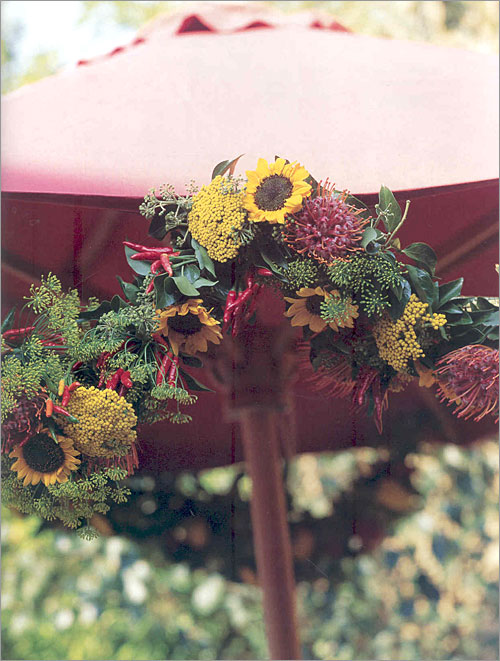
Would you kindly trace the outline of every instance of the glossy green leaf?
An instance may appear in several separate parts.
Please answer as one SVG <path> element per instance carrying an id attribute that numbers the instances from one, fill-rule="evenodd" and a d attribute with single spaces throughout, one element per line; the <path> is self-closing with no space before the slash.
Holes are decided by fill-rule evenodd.
<path id="1" fill-rule="evenodd" d="M 429 274 L 425 271 L 411 265 L 407 265 L 409 279 L 417 295 L 421 301 L 426 302 L 432 307 L 433 303 L 434 303 L 435 291 L 433 282 Z"/>
<path id="2" fill-rule="evenodd" d="M 495 308 L 496 309 L 485 310 L 481 310 L 471 311 L 470 315 L 475 324 L 480 324 L 490 326 L 499 326 L 499 311 Z"/>
<path id="3" fill-rule="evenodd" d="M 233 174 L 237 161 L 244 155 L 242 154 L 237 157 L 231 160 L 226 160 L 221 162 L 216 165 L 212 173 L 212 180 L 219 175 L 223 176 L 227 172 L 229 171 L 229 174 Z"/>
<path id="4" fill-rule="evenodd" d="M 387 230 L 390 233 L 394 231 L 400 222 L 402 217 L 402 213 L 399 205 L 392 192 L 389 188 L 382 186 L 379 195 L 379 209 L 383 214 L 382 219 Z"/>
<path id="5" fill-rule="evenodd" d="M 367 227 L 364 231 L 362 237 L 360 246 L 365 249 L 367 246 L 378 238 L 378 234 L 376 230 L 371 227 Z"/>
<path id="6" fill-rule="evenodd" d="M 193 296 L 199 296 L 199 292 L 189 281 L 186 277 L 181 275 L 182 276 L 174 276 L 172 279 L 175 283 L 179 291 L 186 296 L 192 297 Z"/>
<path id="7" fill-rule="evenodd" d="M 180 374 L 184 380 L 186 385 L 189 390 L 196 391 L 201 391 L 214 392 L 209 388 L 201 383 L 194 377 L 183 370 L 179 369 Z"/>
<path id="8" fill-rule="evenodd" d="M 126 282 L 122 280 L 121 276 L 116 276 L 118 281 L 127 300 L 131 302 L 131 303 L 135 303 L 137 297 L 138 287 L 131 283 Z"/>
<path id="9" fill-rule="evenodd" d="M 410 245 L 401 251 L 415 261 L 418 266 L 428 271 L 430 275 L 434 275 L 437 259 L 435 252 L 429 245 L 421 242 L 417 242 Z"/>
<path id="10" fill-rule="evenodd" d="M 7 330 L 11 330 L 14 324 L 16 308 L 16 306 L 14 306 L 9 312 L 2 323 L 1 328 L 1 333 L 3 333 L 7 331 Z"/>
<path id="11" fill-rule="evenodd" d="M 131 257 L 132 255 L 137 253 L 137 250 L 133 249 L 128 246 L 125 246 L 125 253 L 127 261 L 131 269 L 136 273 L 143 276 L 149 274 L 151 271 L 151 261 L 142 261 L 132 260 Z"/>
<path id="12" fill-rule="evenodd" d="M 215 266 L 206 249 L 202 246 L 193 238 L 191 238 L 191 244 L 195 252 L 195 255 L 201 270 L 205 269 L 214 276 L 216 275 L 215 270 Z"/>
<path id="13" fill-rule="evenodd" d="M 457 279 L 443 284 L 439 286 L 439 307 L 443 306 L 446 303 L 452 299 L 460 295 L 464 280 L 462 277 Z"/>
<path id="14" fill-rule="evenodd" d="M 201 277 L 203 278 L 199 278 L 194 282 L 192 283 L 194 287 L 198 288 L 203 287 L 212 287 L 218 283 L 218 281 L 214 281 Z"/>
<path id="15" fill-rule="evenodd" d="M 182 266 L 181 271 L 181 275 L 187 278 L 192 285 L 200 276 L 200 269 L 194 264 L 188 264 Z"/>
<path id="16" fill-rule="evenodd" d="M 202 361 L 198 358 L 198 357 L 185 354 L 181 354 L 181 358 L 184 364 L 185 364 L 191 367 L 197 368 L 201 368 L 203 365 Z"/>
<path id="17" fill-rule="evenodd" d="M 172 277 L 164 275 L 155 277 L 154 285 L 156 297 L 156 307 L 163 309 L 174 304 L 178 298 L 178 290 L 174 282 Z"/>

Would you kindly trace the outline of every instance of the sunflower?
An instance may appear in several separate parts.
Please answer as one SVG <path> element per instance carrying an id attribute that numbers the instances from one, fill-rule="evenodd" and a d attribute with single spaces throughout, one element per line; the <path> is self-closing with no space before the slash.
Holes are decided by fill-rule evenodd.
<path id="1" fill-rule="evenodd" d="M 286 301 L 292 304 L 284 314 L 288 317 L 291 317 L 291 326 L 308 326 L 314 332 L 321 332 L 328 326 L 337 331 L 336 324 L 328 323 L 321 317 L 321 304 L 329 294 L 322 287 L 310 288 L 303 287 L 295 293 L 301 298 L 297 299 L 285 297 Z"/>
<path id="2" fill-rule="evenodd" d="M 265 159 L 259 158 L 256 171 L 246 171 L 248 181 L 242 206 L 249 211 L 249 220 L 255 222 L 267 221 L 271 223 L 285 223 L 285 214 L 289 214 L 299 211 L 302 206 L 303 199 L 311 194 L 311 185 L 305 181 L 309 175 L 305 168 L 296 163 L 288 163 L 282 158 L 277 158 L 275 162 L 269 165 Z"/>
<path id="3" fill-rule="evenodd" d="M 18 459 L 11 465 L 11 470 L 17 472 L 18 479 L 24 479 L 23 486 L 31 484 L 36 485 L 41 481 L 47 486 L 53 484 L 66 482 L 71 471 L 76 470 L 81 461 L 75 457 L 80 453 L 74 448 L 72 440 L 63 436 L 57 436 L 57 443 L 46 429 L 42 429 L 21 446 L 17 446 L 10 454 L 9 457 Z"/>
<path id="4" fill-rule="evenodd" d="M 202 299 L 190 299 L 184 303 L 168 306 L 164 311 L 158 310 L 159 330 L 168 339 L 175 355 L 179 354 L 181 347 L 185 353 L 192 355 L 199 351 L 206 352 L 208 347 L 208 341 L 218 345 L 222 337 L 218 321 L 212 317 L 202 305 Z"/>

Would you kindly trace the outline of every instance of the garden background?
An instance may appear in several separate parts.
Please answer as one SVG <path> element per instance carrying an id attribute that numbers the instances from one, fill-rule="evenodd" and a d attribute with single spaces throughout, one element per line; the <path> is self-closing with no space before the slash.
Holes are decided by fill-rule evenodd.
<path id="1" fill-rule="evenodd" d="M 377 508 L 387 513 L 381 524 L 349 535 L 343 556 L 325 565 L 309 559 L 307 537 L 294 547 L 295 557 L 311 565 L 307 581 L 299 579 L 299 616 L 306 659 L 498 659 L 498 455 L 494 439 L 467 447 L 422 445 L 405 454 L 404 463 L 411 471 L 411 491 L 380 492 Z M 223 659 L 266 658 L 266 648 L 259 591 L 252 568 L 240 567 L 238 581 L 228 580 L 228 571 L 222 571 L 202 517 L 196 516 L 192 527 L 180 526 L 173 531 L 187 552 L 166 557 L 154 536 L 105 537 L 88 542 L 4 510 L 2 532 L 2 659 Z M 130 41 L 139 27 L 159 13 L 179 9 L 185 2 L 8 2 L 2 2 L 2 88 L 4 93 Z M 388 38 L 408 39 L 492 53 L 498 51 L 498 2 L 344 2 L 265 2 L 284 12 L 319 6 L 352 31 Z M 288 467 L 291 513 L 305 513 L 317 520 L 340 513 L 350 499 L 369 499 L 383 451 L 360 449 L 332 454 L 299 456 Z M 251 484 L 239 466 L 165 477 L 165 484 L 180 500 L 214 507 L 236 488 L 241 503 L 248 503 Z M 160 486 L 144 478 L 136 487 L 138 509 L 156 511 Z"/>

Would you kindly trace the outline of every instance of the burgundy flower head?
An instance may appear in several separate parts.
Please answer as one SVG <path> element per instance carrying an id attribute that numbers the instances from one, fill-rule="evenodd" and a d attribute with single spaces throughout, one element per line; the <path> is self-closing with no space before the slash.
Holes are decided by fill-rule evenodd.
<path id="1" fill-rule="evenodd" d="M 475 422 L 497 410 L 499 393 L 499 351 L 482 345 L 469 345 L 446 354 L 438 361 L 435 375 L 439 385 L 438 393 L 441 397 L 441 401 L 446 399 L 457 405 L 456 413 L 461 417 L 468 419 L 475 415 Z"/>
<path id="2" fill-rule="evenodd" d="M 349 261 L 355 251 L 363 250 L 360 245 L 363 232 L 369 221 L 360 217 L 361 210 L 349 204 L 346 200 L 348 196 L 347 190 L 339 194 L 327 180 L 324 185 L 318 185 L 318 196 L 305 200 L 301 211 L 293 215 L 293 221 L 287 223 L 285 230 L 285 239 L 291 248 L 300 254 L 304 254 L 321 262 L 329 265 L 338 260 Z"/>

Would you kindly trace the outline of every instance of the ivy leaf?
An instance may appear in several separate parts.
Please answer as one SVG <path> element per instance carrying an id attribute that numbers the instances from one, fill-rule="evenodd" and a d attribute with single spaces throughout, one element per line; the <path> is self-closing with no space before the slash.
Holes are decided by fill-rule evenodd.
<path id="1" fill-rule="evenodd" d="M 182 276 L 175 276 L 171 278 L 175 283 L 179 291 L 186 296 L 190 297 L 199 295 L 199 291 L 195 288 L 185 276 L 181 275 Z"/>
<path id="2" fill-rule="evenodd" d="M 200 270 L 196 265 L 192 264 L 187 264 L 181 267 L 181 275 L 187 278 L 192 285 L 200 276 Z"/>
<path id="3" fill-rule="evenodd" d="M 418 242 L 413 244 L 402 250 L 403 253 L 415 261 L 419 267 L 421 267 L 425 270 L 432 276 L 434 275 L 437 259 L 435 252 L 427 243 Z"/>
<path id="4" fill-rule="evenodd" d="M 379 195 L 379 207 L 386 230 L 391 233 L 396 229 L 402 218 L 402 213 L 398 203 L 392 192 L 386 187 L 382 185 Z"/>
<path id="5" fill-rule="evenodd" d="M 191 244 L 194 250 L 199 266 L 201 270 L 205 269 L 215 277 L 216 276 L 214 264 L 212 260 L 208 254 L 207 250 L 202 246 L 193 238 L 191 238 Z"/>
<path id="6" fill-rule="evenodd" d="M 186 384 L 187 388 L 194 391 L 200 391 L 215 392 L 209 388 L 201 383 L 191 375 L 179 368 L 179 371 Z"/>
<path id="7" fill-rule="evenodd" d="M 137 297 L 138 287 L 131 283 L 126 282 L 122 280 L 121 276 L 116 276 L 118 281 L 127 300 L 131 302 L 131 303 L 135 303 Z"/>
<path id="8" fill-rule="evenodd" d="M 234 170 L 237 162 L 243 155 L 243 154 L 231 160 L 226 160 L 221 162 L 216 165 L 212 173 L 212 180 L 219 175 L 223 176 L 228 170 L 230 175 L 234 174 Z"/>
<path id="9" fill-rule="evenodd" d="M 194 287 L 198 288 L 202 287 L 206 287 L 210 286 L 211 287 L 217 284 L 219 282 L 217 281 L 212 281 L 202 277 L 203 278 L 199 278 L 194 282 L 192 283 Z"/>
<path id="10" fill-rule="evenodd" d="M 443 306 L 446 303 L 452 299 L 460 295 L 460 294 L 464 280 L 462 277 L 457 279 L 443 284 L 439 286 L 439 307 Z"/>
<path id="11" fill-rule="evenodd" d="M 449 326 L 459 326 L 472 324 L 473 322 L 471 315 L 467 311 L 462 311 L 460 315 L 456 315 L 456 318 L 453 314 L 448 318 L 448 322 Z"/>
<path id="12" fill-rule="evenodd" d="M 421 301 L 426 302 L 432 307 L 434 302 L 435 292 L 434 284 L 429 274 L 425 271 L 411 265 L 407 265 L 406 268 L 407 268 L 410 281 L 417 295 Z"/>
<path id="13" fill-rule="evenodd" d="M 484 310 L 479 310 L 470 312 L 470 315 L 474 323 L 489 326 L 499 326 L 499 311 L 495 308 L 496 309 Z"/>
<path id="14" fill-rule="evenodd" d="M 177 299 L 176 293 L 178 292 L 172 277 L 158 276 L 154 280 L 154 285 L 156 296 L 156 305 L 158 308 L 163 309 L 175 303 Z"/>
<path id="15" fill-rule="evenodd" d="M 132 255 L 137 253 L 137 250 L 133 249 L 128 246 L 125 246 L 125 253 L 127 261 L 131 269 L 136 273 L 140 275 L 146 275 L 150 274 L 151 264 L 149 261 L 140 261 L 132 260 L 131 257 Z"/>

